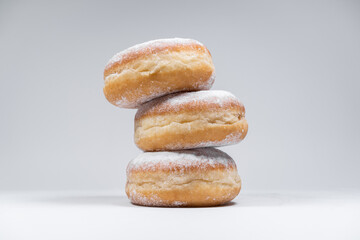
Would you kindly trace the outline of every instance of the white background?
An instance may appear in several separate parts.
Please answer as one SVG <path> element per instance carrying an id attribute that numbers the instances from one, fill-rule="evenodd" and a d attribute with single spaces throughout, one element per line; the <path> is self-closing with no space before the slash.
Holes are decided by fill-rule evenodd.
<path id="1" fill-rule="evenodd" d="M 211 51 L 218 76 L 212 89 L 223 89 L 233 92 L 245 105 L 249 128 L 248 136 L 241 144 L 221 148 L 236 160 L 245 190 L 282 189 L 286 190 L 307 189 L 360 189 L 359 159 L 360 139 L 360 3 L 355 1 L 222 1 L 217 3 L 209 1 L 131 1 L 127 2 L 117 1 L 82 2 L 64 1 L 0 1 L 0 110 L 0 190 L 104 190 L 123 189 L 126 180 L 125 169 L 129 160 L 141 153 L 133 143 L 133 121 L 135 110 L 119 109 L 108 103 L 103 95 L 103 69 L 109 59 L 117 52 L 138 43 L 158 38 L 173 37 L 189 37 L 203 42 Z"/>
<path id="2" fill-rule="evenodd" d="M 207 239 L 211 240 L 228 239 L 271 239 L 298 240 L 309 239 L 346 240 L 351 239 L 358 240 L 360 236 L 359 224 L 360 220 L 360 193 L 340 192 L 286 192 L 276 193 L 264 192 L 256 193 L 247 191 L 231 203 L 224 206 L 208 208 L 158 208 L 142 207 L 131 205 L 125 195 L 121 195 L 117 192 L 96 193 L 60 193 L 0 194 L 0 240 L 11 240 L 29 239 L 44 240 L 84 239 L 91 240 L 148 239 L 152 240 L 167 239 Z"/>

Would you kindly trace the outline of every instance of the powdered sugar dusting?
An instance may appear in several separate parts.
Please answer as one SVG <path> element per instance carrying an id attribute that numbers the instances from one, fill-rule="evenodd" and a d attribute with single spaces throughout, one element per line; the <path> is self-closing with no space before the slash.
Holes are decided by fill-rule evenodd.
<path id="1" fill-rule="evenodd" d="M 244 131 L 240 132 L 234 132 L 226 136 L 224 139 L 216 141 L 203 141 L 198 143 L 194 145 L 188 146 L 189 147 L 182 145 L 184 144 L 170 144 L 166 145 L 166 148 L 170 150 L 181 149 L 191 149 L 195 148 L 214 147 L 219 147 L 223 146 L 232 145 L 238 143 L 242 140 L 244 133 L 245 135 Z"/>
<path id="2" fill-rule="evenodd" d="M 118 53 L 111 58 L 107 64 L 107 65 L 111 65 L 115 62 L 117 62 L 121 63 L 125 55 L 139 52 L 144 50 L 145 49 L 151 49 L 163 46 L 164 44 L 171 45 L 185 45 L 196 44 L 202 46 L 203 46 L 203 44 L 197 41 L 192 39 L 176 38 L 169 38 L 167 39 L 159 39 L 146 42 L 139 44 L 138 44 Z"/>
<path id="3" fill-rule="evenodd" d="M 139 169 L 149 171 L 156 171 L 159 167 L 166 168 L 179 168 L 179 167 L 184 169 L 192 167 L 205 168 L 209 166 L 215 167 L 221 165 L 227 168 L 235 166 L 235 163 L 231 157 L 224 152 L 214 148 L 199 148 L 197 149 L 183 150 L 167 152 L 144 152 L 134 159 L 129 163 L 127 169 L 127 173 L 132 170 L 136 170 Z"/>
<path id="4" fill-rule="evenodd" d="M 115 104 L 116 106 L 124 108 L 139 108 L 141 104 L 143 104 L 152 100 L 156 98 L 161 97 L 165 95 L 174 93 L 175 92 L 180 92 L 188 90 L 189 89 L 181 89 L 173 90 L 167 89 L 169 90 L 165 91 L 162 89 L 153 89 L 153 92 L 138 98 L 135 102 L 133 101 L 128 100 L 125 96 L 123 96 L 116 101 Z M 196 87 L 196 89 L 203 90 L 207 90 L 211 88 L 215 80 L 216 74 L 215 76 L 215 71 L 214 71 L 208 80 L 202 83 L 203 84 L 195 83 L 194 87 Z"/>
<path id="5" fill-rule="evenodd" d="M 200 143 L 197 147 L 201 147 L 216 146 L 223 146 L 235 144 L 241 141 L 241 140 L 243 133 L 236 132 L 230 133 L 232 134 L 227 135 L 225 139 L 218 141 L 208 141 Z"/>
<path id="6" fill-rule="evenodd" d="M 175 112 L 179 110 L 181 106 L 190 103 L 201 105 L 205 103 L 214 104 L 218 105 L 219 107 L 223 107 L 227 103 L 234 102 L 240 105 L 242 104 L 239 101 L 234 95 L 229 92 L 221 90 L 212 90 L 208 91 L 204 90 L 203 91 L 191 92 L 185 92 L 172 94 L 159 98 L 155 99 L 140 106 L 137 113 L 135 119 L 139 118 L 146 113 L 155 112 L 166 112 L 170 111 Z"/>
<path id="7" fill-rule="evenodd" d="M 198 85 L 197 88 L 199 90 L 207 90 L 211 89 L 211 88 L 214 83 L 216 76 L 215 69 L 212 74 L 208 80 L 203 82 L 203 83 Z"/>
<path id="8" fill-rule="evenodd" d="M 153 206 L 172 207 L 178 207 L 183 206 L 187 204 L 186 202 L 178 201 L 174 201 L 170 203 L 166 202 L 165 202 L 155 194 L 155 193 L 150 196 L 145 196 L 140 193 L 137 192 L 136 189 L 132 189 L 129 193 L 129 197 L 134 204 L 137 204 L 147 206 Z"/>

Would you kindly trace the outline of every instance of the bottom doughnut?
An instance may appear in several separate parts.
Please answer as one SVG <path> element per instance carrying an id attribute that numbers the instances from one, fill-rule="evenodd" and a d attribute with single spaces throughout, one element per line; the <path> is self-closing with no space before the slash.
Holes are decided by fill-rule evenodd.
<path id="1" fill-rule="evenodd" d="M 130 162 L 127 168 L 127 174 L 126 193 L 131 202 L 138 205 L 149 206 L 160 206 L 171 207 L 184 206 L 188 207 L 215 206 L 224 204 L 230 201 L 236 197 L 240 191 L 241 187 L 241 181 L 237 171 L 236 164 L 230 156 L 220 150 L 212 148 L 200 148 L 196 149 L 167 152 L 146 152 L 141 154 Z"/>

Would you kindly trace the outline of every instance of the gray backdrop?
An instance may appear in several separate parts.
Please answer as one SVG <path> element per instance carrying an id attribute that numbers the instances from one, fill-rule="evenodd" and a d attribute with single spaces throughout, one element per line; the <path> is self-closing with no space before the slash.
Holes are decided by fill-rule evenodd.
<path id="1" fill-rule="evenodd" d="M 235 159 L 246 190 L 360 189 L 359 162 L 360 136 L 360 96 L 360 1 L 197 1 L 128 1 L 69 2 L 63 1 L 0 1 L 0 109 L 0 190 L 100 190 L 123 189 L 126 180 L 125 171 L 128 161 L 140 153 L 133 142 L 133 121 L 135 110 L 119 109 L 108 103 L 102 94 L 104 65 L 117 52 L 138 43 L 158 38 L 179 37 L 194 38 L 204 43 L 212 53 L 218 77 L 212 89 L 230 90 L 244 102 L 249 126 L 248 137 L 240 144 L 221 148 Z"/>

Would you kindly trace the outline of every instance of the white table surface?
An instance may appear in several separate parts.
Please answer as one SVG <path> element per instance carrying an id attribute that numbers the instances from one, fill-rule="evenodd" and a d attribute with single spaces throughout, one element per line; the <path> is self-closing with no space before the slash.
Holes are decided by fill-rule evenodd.
<path id="1" fill-rule="evenodd" d="M 24 239 L 31 240 L 84 239 L 88 240 L 102 239 L 106 240 L 121 239 L 247 239 L 360 239 L 360 192 L 242 192 L 234 202 L 226 206 L 209 208 L 154 208 L 135 206 L 129 203 L 125 195 L 114 192 L 63 193 L 59 192 L 43 193 L 17 193 L 1 192 L 0 197 L 0 240 Z"/>

